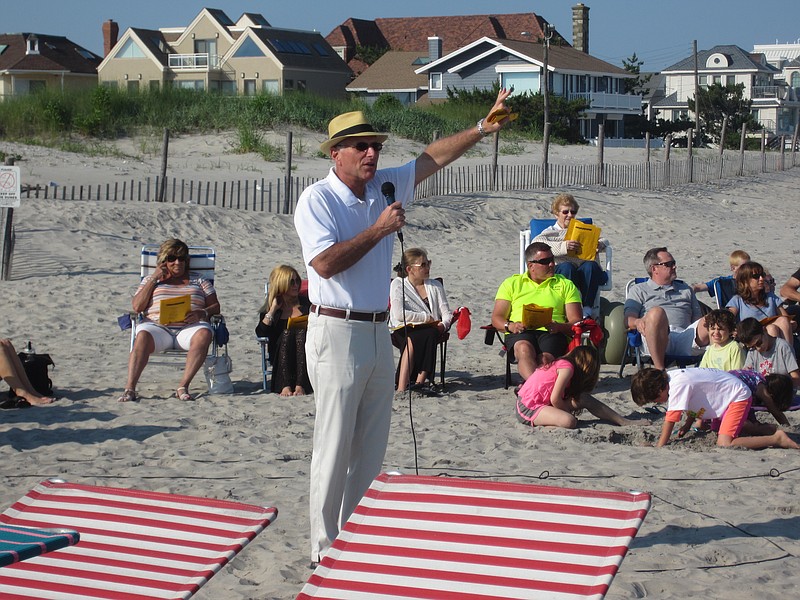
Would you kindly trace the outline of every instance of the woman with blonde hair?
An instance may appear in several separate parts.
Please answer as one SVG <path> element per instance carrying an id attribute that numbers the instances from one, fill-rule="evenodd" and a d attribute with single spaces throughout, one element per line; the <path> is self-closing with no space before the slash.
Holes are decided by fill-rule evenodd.
<path id="1" fill-rule="evenodd" d="M 437 280 L 430 278 L 431 262 L 423 248 L 412 248 L 405 251 L 396 270 L 399 276 L 392 281 L 390 288 L 390 309 L 389 324 L 393 330 L 392 343 L 402 351 L 396 374 L 396 387 L 399 392 L 405 390 L 412 381 L 415 387 L 422 386 L 435 370 L 436 348 L 441 335 L 447 331 L 452 321 L 452 313 L 448 304 L 443 285 Z"/>
<path id="2" fill-rule="evenodd" d="M 576 256 L 582 251 L 580 242 L 572 240 L 565 240 L 570 221 L 577 216 L 579 205 L 572 194 L 564 193 L 558 193 L 551 204 L 551 211 L 556 218 L 556 223 L 542 231 L 533 241 L 547 243 L 556 261 L 555 273 L 565 276 L 573 282 L 581 293 L 584 318 L 593 314 L 593 309 L 600 285 L 604 284 L 607 280 L 607 275 L 596 260 L 584 260 Z M 606 245 L 606 239 L 600 238 L 597 250 L 603 250 Z"/>
<path id="3" fill-rule="evenodd" d="M 256 336 L 268 338 L 268 354 L 270 363 L 273 367 L 272 373 L 271 390 L 283 396 L 302 396 L 312 391 L 307 371 L 305 349 L 307 318 L 310 306 L 307 296 L 300 296 L 302 279 L 296 269 L 287 265 L 279 265 L 272 270 L 269 278 L 267 299 L 259 310 L 259 322 L 256 328 Z"/>

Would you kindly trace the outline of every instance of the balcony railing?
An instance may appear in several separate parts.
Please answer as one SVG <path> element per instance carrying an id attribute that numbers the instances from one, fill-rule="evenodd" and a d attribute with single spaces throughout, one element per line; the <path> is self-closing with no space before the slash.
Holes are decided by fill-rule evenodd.
<path id="1" fill-rule="evenodd" d="M 601 92 L 587 92 L 583 93 L 572 93 L 568 94 L 568 100 L 582 99 L 589 103 L 591 110 L 610 111 L 631 111 L 640 112 L 642 107 L 642 99 L 640 95 L 624 94 L 616 94 Z"/>
<path id="2" fill-rule="evenodd" d="M 194 54 L 170 54 L 168 57 L 168 66 L 174 70 L 198 70 L 218 69 L 220 63 L 219 56 L 206 53 L 198 53 Z"/>

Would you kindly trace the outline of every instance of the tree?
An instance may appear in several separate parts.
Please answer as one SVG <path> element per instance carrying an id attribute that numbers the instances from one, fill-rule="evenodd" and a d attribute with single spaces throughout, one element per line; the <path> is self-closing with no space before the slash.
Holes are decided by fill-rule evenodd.
<path id="1" fill-rule="evenodd" d="M 706 88 L 699 88 L 699 113 L 705 129 L 704 133 L 711 141 L 719 143 L 724 116 L 728 116 L 727 132 L 735 132 L 740 130 L 743 124 L 747 124 L 748 129 L 753 130 L 759 129 L 760 125 L 751 114 L 752 101 L 744 99 L 744 84 L 727 85 L 713 84 Z M 733 149 L 739 145 L 736 136 L 728 136 L 726 146 L 730 143 Z M 696 112 L 695 98 L 687 98 L 689 110 Z"/>
<path id="2" fill-rule="evenodd" d="M 645 62 L 640 60 L 634 51 L 632 56 L 622 61 L 624 70 L 636 76 L 637 77 L 624 80 L 624 93 L 631 93 L 640 95 L 644 95 L 645 91 L 645 87 L 649 82 L 652 77 L 652 74 L 641 75 L 641 67 Z"/>

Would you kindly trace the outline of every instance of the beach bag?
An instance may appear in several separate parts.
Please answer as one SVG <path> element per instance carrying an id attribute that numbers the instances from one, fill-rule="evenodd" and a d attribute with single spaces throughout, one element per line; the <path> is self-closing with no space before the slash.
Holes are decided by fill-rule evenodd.
<path id="1" fill-rule="evenodd" d="M 204 367 L 204 374 L 207 382 L 209 394 L 230 394 L 234 392 L 234 387 L 230 377 L 232 370 L 232 360 L 227 353 L 213 357 L 208 357 L 205 362 Z"/>
<path id="2" fill-rule="evenodd" d="M 49 354 L 39 354 L 35 353 L 31 350 L 18 353 L 18 355 L 26 374 L 35 391 L 42 396 L 50 397 L 53 393 L 52 382 L 49 376 L 49 367 L 55 365 Z"/>

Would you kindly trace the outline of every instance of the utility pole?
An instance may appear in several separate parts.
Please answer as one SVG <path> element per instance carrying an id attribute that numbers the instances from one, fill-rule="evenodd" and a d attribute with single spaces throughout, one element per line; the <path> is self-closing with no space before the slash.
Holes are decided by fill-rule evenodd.
<path id="1" fill-rule="evenodd" d="M 545 125 L 550 122 L 549 117 L 549 84 L 548 61 L 549 44 L 553 34 L 553 27 L 547 22 L 544 27 L 543 48 L 543 76 L 542 89 L 543 93 L 544 123 Z"/>
<path id="2" fill-rule="evenodd" d="M 699 99 L 699 77 L 698 64 L 697 41 L 693 40 L 694 73 L 695 108 L 695 131 L 697 132 L 696 139 L 699 141 L 701 137 L 700 116 Z"/>

